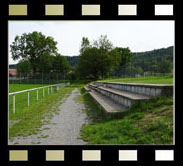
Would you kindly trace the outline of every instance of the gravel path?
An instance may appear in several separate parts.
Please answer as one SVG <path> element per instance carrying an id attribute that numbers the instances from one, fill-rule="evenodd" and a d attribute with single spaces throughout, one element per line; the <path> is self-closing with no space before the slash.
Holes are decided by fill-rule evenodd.
<path id="1" fill-rule="evenodd" d="M 75 101 L 75 98 L 79 97 L 81 95 L 78 89 L 74 89 L 71 94 L 59 108 L 59 114 L 54 115 L 54 116 L 50 121 L 51 123 L 42 126 L 41 131 L 38 135 L 33 135 L 25 137 L 27 138 L 21 137 L 17 137 L 12 140 L 9 141 L 9 145 L 16 145 L 14 144 L 23 145 L 37 145 L 35 144 L 42 145 L 83 145 L 87 143 L 80 139 L 79 140 L 80 134 L 80 130 L 82 126 L 83 125 L 88 123 L 87 117 L 85 113 L 81 110 L 84 108 L 84 104 L 79 103 Z"/>

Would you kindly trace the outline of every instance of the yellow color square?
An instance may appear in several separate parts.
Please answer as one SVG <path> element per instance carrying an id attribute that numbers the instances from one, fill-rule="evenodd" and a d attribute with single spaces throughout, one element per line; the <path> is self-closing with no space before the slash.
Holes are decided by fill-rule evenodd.
<path id="1" fill-rule="evenodd" d="M 82 15 L 100 15 L 100 5 L 82 5 Z"/>
<path id="2" fill-rule="evenodd" d="M 64 161 L 64 151 L 62 150 L 46 150 L 46 161 Z"/>
<path id="3" fill-rule="evenodd" d="M 17 15 L 27 15 L 27 5 L 9 5 L 9 14 L 10 16 Z"/>
<path id="4" fill-rule="evenodd" d="M 64 5 L 45 5 L 45 15 L 64 15 Z"/>
<path id="5" fill-rule="evenodd" d="M 26 150 L 10 150 L 9 153 L 9 160 L 12 161 L 28 161 L 28 151 Z"/>

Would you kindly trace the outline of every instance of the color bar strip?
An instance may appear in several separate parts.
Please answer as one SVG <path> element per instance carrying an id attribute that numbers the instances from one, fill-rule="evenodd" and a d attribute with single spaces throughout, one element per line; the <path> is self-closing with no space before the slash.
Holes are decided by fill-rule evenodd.
<path id="1" fill-rule="evenodd" d="M 12 161 L 28 161 L 28 151 L 26 150 L 10 150 L 9 153 L 9 160 Z"/>
<path id="2" fill-rule="evenodd" d="M 21 16 L 26 15 L 27 15 L 27 5 L 9 5 L 9 14 L 10 16 L 19 15 L 23 15 Z"/>
<path id="3" fill-rule="evenodd" d="M 118 5 L 118 15 L 137 15 L 137 5 Z"/>
<path id="4" fill-rule="evenodd" d="M 85 161 L 100 161 L 101 159 L 101 151 L 99 150 L 83 150 L 82 153 L 82 160 Z"/>
<path id="5" fill-rule="evenodd" d="M 100 5 L 82 5 L 82 15 L 100 15 Z"/>
<path id="6" fill-rule="evenodd" d="M 46 150 L 46 161 L 64 161 L 64 150 Z"/>
<path id="7" fill-rule="evenodd" d="M 64 5 L 45 5 L 45 15 L 64 15 Z"/>
<path id="8" fill-rule="evenodd" d="M 174 151 L 172 150 L 156 150 L 155 153 L 155 161 L 173 161 L 174 159 Z"/>
<path id="9" fill-rule="evenodd" d="M 173 5 L 155 5 L 155 15 L 173 15 Z"/>
<path id="10" fill-rule="evenodd" d="M 119 161 L 137 161 L 137 150 L 119 150 Z"/>

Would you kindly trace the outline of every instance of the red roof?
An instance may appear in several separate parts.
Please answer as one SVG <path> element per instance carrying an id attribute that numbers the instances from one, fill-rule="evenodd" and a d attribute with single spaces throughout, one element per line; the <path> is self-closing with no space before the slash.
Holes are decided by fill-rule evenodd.
<path id="1" fill-rule="evenodd" d="M 18 75 L 18 71 L 15 69 L 9 69 L 9 74 L 11 74 L 13 76 L 17 76 Z"/>

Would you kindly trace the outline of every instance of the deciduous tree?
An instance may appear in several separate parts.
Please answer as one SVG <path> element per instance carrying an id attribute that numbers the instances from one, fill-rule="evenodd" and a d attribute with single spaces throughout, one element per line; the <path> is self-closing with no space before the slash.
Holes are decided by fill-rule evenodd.
<path id="1" fill-rule="evenodd" d="M 41 63 L 44 66 L 45 70 L 49 70 L 50 64 L 48 64 L 48 62 L 44 57 L 48 58 L 49 56 L 53 56 L 57 54 L 57 46 L 56 48 L 57 43 L 53 38 L 49 36 L 47 37 L 40 32 L 34 32 L 30 33 L 24 33 L 20 36 L 16 36 L 14 42 L 10 45 L 11 51 L 10 49 L 12 56 L 13 60 L 19 60 L 19 59 L 31 61 L 30 62 L 34 73 L 35 72 L 40 68 L 38 67 Z"/>

